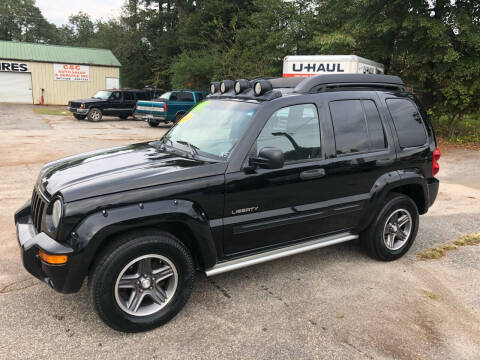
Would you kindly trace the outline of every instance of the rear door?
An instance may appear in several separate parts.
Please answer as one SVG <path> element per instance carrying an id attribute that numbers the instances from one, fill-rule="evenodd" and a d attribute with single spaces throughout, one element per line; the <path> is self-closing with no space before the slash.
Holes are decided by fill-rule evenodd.
<path id="1" fill-rule="evenodd" d="M 373 192 L 375 184 L 381 176 L 395 170 L 396 151 L 391 129 L 388 125 L 380 109 L 378 97 L 375 92 L 365 91 L 347 91 L 324 94 L 328 105 L 328 112 L 330 119 L 330 124 L 334 142 L 333 147 L 331 171 L 335 176 L 335 184 L 329 188 L 331 196 L 347 207 L 358 207 L 349 215 L 349 227 L 357 228 L 363 214 L 361 210 L 365 207 Z M 358 202 L 350 202 L 355 198 Z"/>

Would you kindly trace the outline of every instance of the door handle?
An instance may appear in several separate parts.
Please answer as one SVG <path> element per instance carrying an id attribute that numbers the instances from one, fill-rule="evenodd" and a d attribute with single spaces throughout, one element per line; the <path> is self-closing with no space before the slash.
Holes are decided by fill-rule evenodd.
<path id="1" fill-rule="evenodd" d="M 307 170 L 300 173 L 300 179 L 302 180 L 306 180 L 324 177 L 326 174 L 325 169 L 322 168 L 320 169 Z"/>

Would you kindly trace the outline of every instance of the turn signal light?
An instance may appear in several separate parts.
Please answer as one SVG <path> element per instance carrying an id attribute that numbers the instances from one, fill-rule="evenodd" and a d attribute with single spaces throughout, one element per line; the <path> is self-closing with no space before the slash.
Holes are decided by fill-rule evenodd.
<path id="1" fill-rule="evenodd" d="M 65 264 L 68 260 L 68 256 L 66 255 L 51 255 L 39 250 L 38 254 L 41 259 L 45 262 L 49 264 L 54 264 L 56 265 L 61 264 Z"/>

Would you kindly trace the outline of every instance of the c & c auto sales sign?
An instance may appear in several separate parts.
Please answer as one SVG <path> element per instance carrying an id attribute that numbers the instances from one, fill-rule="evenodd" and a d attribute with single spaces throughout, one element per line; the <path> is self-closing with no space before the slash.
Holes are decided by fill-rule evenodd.
<path id="1" fill-rule="evenodd" d="M 85 65 L 63 64 L 54 64 L 54 80 L 79 81 L 89 81 L 89 66 Z"/>

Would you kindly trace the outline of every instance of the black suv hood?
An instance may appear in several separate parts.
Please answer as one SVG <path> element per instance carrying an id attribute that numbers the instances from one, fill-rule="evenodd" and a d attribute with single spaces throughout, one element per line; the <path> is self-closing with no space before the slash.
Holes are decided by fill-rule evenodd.
<path id="1" fill-rule="evenodd" d="M 97 103 L 106 102 L 107 100 L 100 99 L 96 98 L 88 98 L 86 99 L 81 99 L 71 100 L 70 103 Z"/>
<path id="2" fill-rule="evenodd" d="M 46 196 L 50 197 L 61 192 L 65 202 L 152 186 L 168 183 L 221 174 L 225 172 L 226 163 L 213 163 L 192 159 L 159 149 L 158 143 L 150 142 L 112 148 L 82 154 L 58 160 L 48 164 L 42 169 L 38 181 L 39 188 Z"/>

